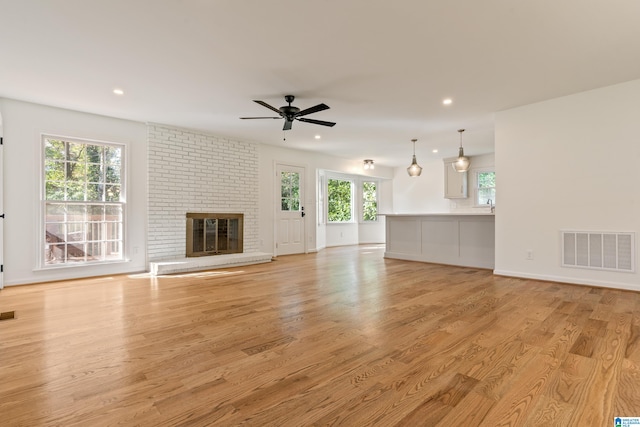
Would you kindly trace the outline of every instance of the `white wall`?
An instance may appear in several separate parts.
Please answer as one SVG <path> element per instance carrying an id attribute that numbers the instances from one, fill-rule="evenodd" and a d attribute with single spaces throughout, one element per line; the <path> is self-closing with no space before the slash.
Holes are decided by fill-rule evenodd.
<path id="1" fill-rule="evenodd" d="M 444 199 L 444 164 L 443 159 L 436 159 L 430 158 L 424 161 L 419 160 L 418 163 L 423 167 L 422 174 L 418 177 L 409 177 L 405 167 L 395 168 L 394 173 L 392 195 L 393 193 L 392 211 L 388 213 L 442 213 L 451 212 L 476 211 L 474 200 L 475 172 L 478 169 L 492 168 L 495 164 L 495 157 L 493 153 L 484 155 L 470 157 L 471 164 L 468 174 L 468 199 Z"/>
<path id="2" fill-rule="evenodd" d="M 0 98 L 0 113 L 3 117 L 4 149 L 4 246 L 5 284 L 8 285 L 131 272 L 137 272 L 146 270 L 146 176 L 147 170 L 146 147 L 146 128 L 145 124 Z M 43 256 L 38 251 L 42 227 L 40 220 L 41 153 L 42 147 L 41 137 L 42 133 L 126 144 L 127 153 L 127 224 L 125 253 L 129 261 L 120 263 L 37 270 L 37 260 Z"/>
<path id="3" fill-rule="evenodd" d="M 353 161 L 311 152 L 261 144 L 260 149 L 259 161 L 260 177 L 259 181 L 260 229 L 260 251 L 275 253 L 274 231 L 275 217 L 275 163 L 282 163 L 306 167 L 305 210 L 307 212 L 305 225 L 307 238 L 306 252 L 316 251 L 328 246 L 333 246 L 343 244 L 360 244 L 360 237 L 357 223 L 349 224 L 318 224 L 317 207 L 316 203 L 320 171 L 331 171 L 353 175 L 378 177 L 382 180 L 390 180 L 393 173 L 392 169 L 376 165 L 375 171 L 363 171 L 361 162 Z M 363 237 L 370 239 L 372 234 L 384 236 L 384 223 L 380 223 L 377 231 L 367 230 Z M 381 188 L 381 204 L 389 203 L 392 197 L 383 193 L 389 189 L 383 184 Z M 382 205 L 381 209 L 390 207 Z M 361 243 L 371 243 L 366 240 Z"/>
<path id="4" fill-rule="evenodd" d="M 442 159 L 429 158 L 422 160 L 418 155 L 418 163 L 423 169 L 420 177 L 410 177 L 407 172 L 406 167 L 399 167 L 394 169 L 393 186 L 393 203 L 392 212 L 387 213 L 422 213 L 449 212 L 450 208 L 449 200 L 444 198 L 444 167 Z"/>
<path id="5" fill-rule="evenodd" d="M 640 290 L 640 274 L 564 268 L 560 267 L 560 229 L 603 231 L 634 231 L 640 239 L 640 146 L 638 124 L 640 116 L 640 79 L 625 83 L 500 112 L 496 116 L 496 185 L 499 192 L 496 214 L 496 273 L 506 275 Z M 534 251 L 534 260 L 525 260 L 527 250 Z M 636 249 L 636 269 L 638 265 L 638 253 Z"/>

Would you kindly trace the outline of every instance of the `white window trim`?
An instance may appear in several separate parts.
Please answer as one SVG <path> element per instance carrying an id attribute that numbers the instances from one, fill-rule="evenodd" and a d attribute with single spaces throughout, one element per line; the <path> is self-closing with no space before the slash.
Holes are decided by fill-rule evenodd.
<path id="1" fill-rule="evenodd" d="M 40 271 L 47 270 L 90 267 L 108 264 L 122 264 L 130 262 L 128 254 L 127 236 L 128 218 L 127 196 L 128 182 L 128 145 L 124 143 L 87 138 L 71 137 L 53 133 L 40 133 L 39 167 L 40 171 L 38 183 L 39 189 L 39 206 L 37 218 L 38 223 L 35 229 L 39 231 L 35 237 L 36 241 L 34 247 L 37 248 L 38 255 L 35 259 L 35 265 L 32 271 Z M 46 187 L 45 182 L 46 178 L 45 165 L 45 139 L 58 139 L 70 142 L 85 143 L 118 147 L 122 149 L 121 172 L 121 189 L 122 219 L 122 259 L 118 260 L 109 260 L 89 262 L 64 264 L 46 264 L 44 259 L 45 249 L 45 241 L 44 237 L 46 233 L 45 216 L 45 212 L 47 201 L 45 197 L 45 193 Z"/>

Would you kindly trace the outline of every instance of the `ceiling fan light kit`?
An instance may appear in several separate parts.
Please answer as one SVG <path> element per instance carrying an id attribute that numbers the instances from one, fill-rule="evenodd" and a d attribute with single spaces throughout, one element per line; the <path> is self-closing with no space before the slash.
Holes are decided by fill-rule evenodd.
<path id="1" fill-rule="evenodd" d="M 304 116 L 317 112 L 329 109 L 330 107 L 323 103 L 317 105 L 303 110 L 291 105 L 295 98 L 293 95 L 285 95 L 285 101 L 289 104 L 279 108 L 279 109 L 272 106 L 261 100 L 255 100 L 253 101 L 279 114 L 279 117 L 241 117 L 241 119 L 278 119 L 283 118 L 285 121 L 282 131 L 291 130 L 294 119 L 302 122 L 315 124 L 325 126 L 332 127 L 337 123 L 306 118 Z"/>
<path id="2" fill-rule="evenodd" d="M 407 168 L 408 175 L 412 177 L 416 177 L 420 176 L 423 168 L 419 166 L 416 159 L 415 150 L 415 144 L 417 141 L 417 139 L 412 139 L 413 145 L 413 153 L 412 162 L 410 166 Z"/>
<path id="3" fill-rule="evenodd" d="M 458 131 L 460 135 L 460 142 L 459 153 L 458 157 L 456 161 L 452 163 L 452 167 L 458 172 L 467 172 L 470 166 L 470 161 L 468 157 L 464 156 L 464 152 L 462 144 L 462 134 L 466 129 L 459 129 Z"/>

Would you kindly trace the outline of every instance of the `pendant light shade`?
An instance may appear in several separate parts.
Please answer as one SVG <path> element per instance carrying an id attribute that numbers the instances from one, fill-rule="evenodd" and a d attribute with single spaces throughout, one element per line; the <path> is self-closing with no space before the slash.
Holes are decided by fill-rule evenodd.
<path id="1" fill-rule="evenodd" d="M 412 139 L 413 145 L 413 152 L 412 163 L 407 169 L 409 176 L 414 177 L 420 176 L 422 169 L 417 163 L 415 152 L 415 144 L 417 140 L 418 139 Z"/>
<path id="2" fill-rule="evenodd" d="M 468 171 L 470 165 L 470 161 L 468 157 L 464 156 L 464 152 L 462 144 L 462 134 L 466 129 L 459 129 L 458 131 L 460 134 L 460 140 L 459 155 L 456 161 L 452 163 L 452 167 L 458 172 L 464 172 Z"/>

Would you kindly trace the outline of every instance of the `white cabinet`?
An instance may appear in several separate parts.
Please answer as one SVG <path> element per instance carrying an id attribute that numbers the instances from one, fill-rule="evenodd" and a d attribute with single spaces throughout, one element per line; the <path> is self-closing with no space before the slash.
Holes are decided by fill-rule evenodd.
<path id="1" fill-rule="evenodd" d="M 468 196 L 467 172 L 459 172 L 454 169 L 452 164 L 456 159 L 444 159 L 444 197 L 450 199 L 454 199 L 467 198 Z"/>
<path id="2" fill-rule="evenodd" d="M 391 258 L 490 269 L 494 269 L 495 259 L 495 218 L 493 214 L 435 214 L 413 215 L 386 215 L 386 239 L 385 258 Z"/>

